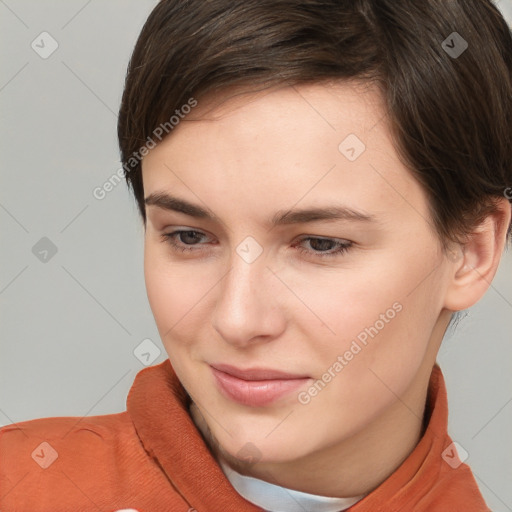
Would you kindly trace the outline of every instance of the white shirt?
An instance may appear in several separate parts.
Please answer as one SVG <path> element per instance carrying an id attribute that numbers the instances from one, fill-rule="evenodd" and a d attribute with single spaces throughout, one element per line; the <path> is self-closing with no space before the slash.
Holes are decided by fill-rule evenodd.
<path id="1" fill-rule="evenodd" d="M 232 485 L 239 494 L 247 500 L 269 512 L 340 512 L 345 510 L 363 498 L 365 495 L 349 498 L 335 498 L 315 495 L 285 488 L 262 480 L 240 474 L 234 470 L 222 461 L 219 461 L 221 468 Z"/>

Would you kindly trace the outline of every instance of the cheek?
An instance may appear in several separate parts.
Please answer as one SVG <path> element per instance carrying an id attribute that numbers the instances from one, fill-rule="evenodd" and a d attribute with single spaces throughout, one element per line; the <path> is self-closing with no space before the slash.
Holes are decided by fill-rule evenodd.
<path id="1" fill-rule="evenodd" d="M 311 389 L 305 390 L 308 396 L 300 395 L 301 403 L 310 403 L 304 407 L 309 409 L 308 416 L 317 417 L 325 416 L 325 411 L 331 411 L 326 419 L 325 429 L 322 433 L 326 438 L 339 431 L 339 425 L 343 425 L 343 437 L 354 434 L 369 423 L 407 391 L 421 367 L 429 341 L 430 329 L 419 330 L 416 306 L 404 300 L 396 303 L 392 314 L 387 301 L 377 304 L 368 304 L 368 310 L 357 310 L 350 326 L 351 334 L 340 337 L 336 348 L 330 347 L 330 354 L 326 349 L 322 365 L 318 366 L 319 370 L 315 387 L 321 391 Z M 389 323 L 379 317 L 382 312 Z"/>
<path id="2" fill-rule="evenodd" d="M 148 242 L 145 246 L 144 255 L 144 272 L 147 295 L 162 341 L 166 345 L 181 332 L 183 333 L 186 326 L 190 329 L 190 323 L 201 307 L 201 301 L 207 290 L 206 282 L 199 273 L 189 266 L 173 264 L 165 252 L 165 248 L 161 248 L 157 243 L 152 244 Z"/>
<path id="3" fill-rule="evenodd" d="M 433 330 L 441 310 L 442 280 L 436 271 L 428 275 L 436 265 L 437 258 L 433 254 L 425 265 L 425 256 L 405 258 L 403 254 L 401 259 L 390 259 L 381 265 L 366 266 L 363 273 L 354 269 L 327 282 L 317 281 L 310 306 L 312 310 L 320 312 L 322 319 L 336 334 L 314 335 L 312 327 L 304 338 L 316 341 L 309 347 L 310 361 L 315 361 L 316 378 L 322 381 L 317 387 L 324 389 L 315 401 L 320 410 L 337 404 L 341 411 L 351 410 L 355 413 L 353 418 L 368 419 L 392 401 L 394 396 L 403 394 L 414 378 L 423 363 Z M 327 290 L 336 291 L 328 295 Z"/>
<path id="4" fill-rule="evenodd" d="M 297 301 L 290 301 L 289 306 L 293 308 L 288 312 L 294 323 L 300 324 L 303 334 L 302 341 L 309 345 L 307 349 L 316 361 L 324 364 L 350 349 L 354 340 L 362 346 L 370 346 L 369 340 L 385 337 L 399 323 L 406 300 L 407 289 L 405 285 L 408 279 L 399 275 L 384 263 L 371 266 L 331 269 L 313 269 L 309 272 L 295 273 L 283 271 L 281 275 L 286 283 L 301 300 L 302 304 Z"/>

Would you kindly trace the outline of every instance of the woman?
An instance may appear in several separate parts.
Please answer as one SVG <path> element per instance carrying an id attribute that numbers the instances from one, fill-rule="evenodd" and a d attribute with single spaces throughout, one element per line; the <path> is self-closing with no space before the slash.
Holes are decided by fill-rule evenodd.
<path id="1" fill-rule="evenodd" d="M 466 460 L 466 450 L 448 436 L 446 388 L 436 358 L 444 333 L 457 312 L 473 306 L 489 288 L 511 230 L 512 151 L 508 140 L 512 131 L 512 40 L 509 28 L 491 1 L 264 0 L 162 0 L 149 16 L 132 54 L 119 115 L 119 140 L 126 179 L 134 193 L 145 229 L 145 278 L 149 301 L 169 360 L 139 372 L 127 398 L 127 412 L 84 418 L 45 418 L 5 427 L 0 431 L 2 510 L 43 510 L 238 511 L 488 511 Z"/>

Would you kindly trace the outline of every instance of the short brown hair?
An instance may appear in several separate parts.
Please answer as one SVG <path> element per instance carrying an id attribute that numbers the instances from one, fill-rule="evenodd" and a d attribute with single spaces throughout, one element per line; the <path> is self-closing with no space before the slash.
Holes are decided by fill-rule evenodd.
<path id="1" fill-rule="evenodd" d="M 145 225 L 146 219 L 140 157 L 136 158 L 157 127 L 169 122 L 170 116 L 193 99 L 233 86 L 254 88 L 354 79 L 377 83 L 385 99 L 390 129 L 398 155 L 423 187 L 429 198 L 433 223 L 442 241 L 459 239 L 494 210 L 496 199 L 512 190 L 512 39 L 510 29 L 497 7 L 488 0 L 161 0 L 149 16 L 136 43 L 128 68 L 118 121 L 118 132 L 121 156 L 127 182 L 133 191 Z M 450 48 L 464 49 L 465 42 L 469 46 L 459 55 L 450 52 Z"/>

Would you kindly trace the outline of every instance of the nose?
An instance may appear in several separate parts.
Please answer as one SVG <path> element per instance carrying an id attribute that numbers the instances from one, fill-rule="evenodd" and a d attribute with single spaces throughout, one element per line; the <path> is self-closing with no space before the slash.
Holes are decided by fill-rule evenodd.
<path id="1" fill-rule="evenodd" d="M 248 263 L 235 252 L 230 261 L 231 267 L 218 286 L 219 296 L 213 318 L 213 325 L 224 341 L 238 348 L 244 348 L 254 344 L 268 342 L 278 337 L 285 327 L 286 318 L 283 310 L 279 305 L 279 291 L 280 281 L 268 267 L 263 254 L 253 262 Z"/>

